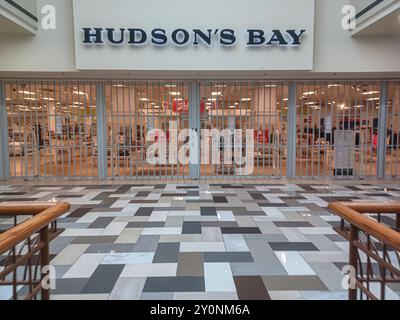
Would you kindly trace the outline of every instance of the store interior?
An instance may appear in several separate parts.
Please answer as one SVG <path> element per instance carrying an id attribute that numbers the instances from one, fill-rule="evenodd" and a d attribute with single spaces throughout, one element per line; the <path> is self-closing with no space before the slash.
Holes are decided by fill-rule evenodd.
<path id="1" fill-rule="evenodd" d="M 6 106 L 8 118 L 10 165 L 11 178 L 96 178 L 98 174 L 97 151 L 98 153 L 96 81 L 14 81 L 6 83 Z M 298 177 L 351 178 L 376 177 L 379 114 L 381 101 L 380 82 L 350 81 L 297 81 L 296 132 L 296 171 Z M 104 86 L 106 113 L 106 135 L 108 174 L 110 178 L 128 178 L 189 177 L 189 165 L 180 163 L 149 163 L 147 150 L 159 137 L 148 138 L 148 132 L 157 129 L 165 133 L 168 143 L 171 123 L 175 123 L 178 130 L 189 128 L 189 87 L 185 81 L 107 81 Z M 200 129 L 242 130 L 242 158 L 246 155 L 246 129 L 254 130 L 254 147 L 251 151 L 254 169 L 248 177 L 278 178 L 286 176 L 288 125 L 288 83 L 284 81 L 205 81 L 200 84 Z M 400 84 L 394 82 L 389 84 L 386 141 L 386 173 L 388 177 L 400 177 L 399 159 L 400 103 Z M 202 178 L 218 177 L 239 178 L 244 165 L 224 156 L 224 148 L 234 145 L 220 138 L 218 148 L 210 139 L 206 140 L 202 137 L 201 146 L 210 145 L 211 152 L 202 154 L 200 172 Z M 212 153 L 219 149 L 221 154 L 217 163 L 212 162 Z M 169 148 L 165 147 L 167 160 L 171 157 Z M 177 148 L 181 147 L 188 141 L 180 141 Z"/>

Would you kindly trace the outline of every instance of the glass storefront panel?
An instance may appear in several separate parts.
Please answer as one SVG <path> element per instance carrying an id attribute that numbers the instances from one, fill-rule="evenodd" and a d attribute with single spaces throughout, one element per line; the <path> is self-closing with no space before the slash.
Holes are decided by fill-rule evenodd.
<path id="1" fill-rule="evenodd" d="M 183 82 L 165 81 L 161 82 L 153 81 L 112 81 L 106 83 L 105 95 L 106 101 L 107 127 L 107 152 L 108 176 L 115 179 L 133 178 L 146 179 L 156 179 L 160 177 L 167 177 L 186 178 L 189 174 L 189 166 L 174 160 L 177 152 L 176 148 L 173 150 L 168 147 L 169 143 L 172 138 L 171 133 L 174 128 L 178 131 L 188 128 L 188 86 Z M 150 147 L 159 141 L 164 141 L 152 154 L 151 160 L 148 153 Z M 178 142 L 178 149 L 184 142 Z M 153 135 L 149 134 L 153 131 Z"/>
<path id="2" fill-rule="evenodd" d="M 232 149 L 231 155 L 226 156 L 227 137 L 221 137 L 217 148 L 221 150 L 217 164 L 213 159 L 213 153 L 218 151 L 212 141 L 206 142 L 202 139 L 202 144 L 210 146 L 211 152 L 207 153 L 202 152 L 201 177 L 211 177 L 243 179 L 260 177 L 277 178 L 286 175 L 286 141 L 287 119 L 287 103 L 288 87 L 286 83 L 280 82 L 268 82 L 260 81 L 254 82 L 235 81 L 201 82 L 201 130 L 207 130 L 217 129 L 221 135 L 224 130 L 234 131 L 240 130 L 242 135 L 240 141 L 231 141 Z M 245 172 L 242 168 L 250 163 L 245 155 L 251 151 L 253 169 Z M 254 145 L 250 147 L 246 142 L 246 134 L 248 130 L 252 131 Z M 234 146 L 241 143 L 241 151 L 237 154 L 239 149 Z M 242 157 L 243 161 L 237 160 Z"/>
<path id="3" fill-rule="evenodd" d="M 97 135 L 96 112 L 96 91 L 95 84 L 91 82 L 59 81 L 14 81 L 6 84 L 6 106 L 8 118 L 10 166 L 10 177 L 24 179 L 53 177 L 74 178 L 82 178 L 97 177 Z"/>
<path id="4" fill-rule="evenodd" d="M 365 82 L 345 81 L 339 82 L 329 81 L 319 82 L 297 82 L 297 135 L 296 142 L 297 148 L 296 161 L 297 165 L 296 170 L 298 177 L 322 177 L 346 179 L 353 178 L 375 177 L 377 172 L 377 153 L 380 94 L 380 82 Z"/>

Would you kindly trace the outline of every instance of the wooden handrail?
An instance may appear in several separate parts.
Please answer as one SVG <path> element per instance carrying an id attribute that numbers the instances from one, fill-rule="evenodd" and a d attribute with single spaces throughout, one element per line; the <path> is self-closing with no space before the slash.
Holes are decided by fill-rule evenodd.
<path id="1" fill-rule="evenodd" d="M 35 216 L 10 229 L 1 234 L 0 235 L 0 255 L 8 251 L 16 245 L 42 229 L 48 225 L 70 209 L 70 204 L 66 202 L 61 202 L 57 203 L 40 203 L 30 206 L 32 205 L 22 204 L 24 205 L 13 203 L 4 205 L 0 203 L 0 210 L 1 214 L 16 215 L 21 213 L 34 215 Z M 40 209 L 45 209 L 41 211 L 37 211 Z"/>
<path id="2" fill-rule="evenodd" d="M 396 202 L 390 203 L 372 203 L 364 202 L 360 203 L 354 202 L 336 202 L 344 206 L 356 211 L 360 213 L 369 213 L 374 214 L 372 213 L 396 214 L 400 214 L 400 203 Z"/>
<path id="3" fill-rule="evenodd" d="M 0 215 L 36 215 L 52 207 L 56 206 L 60 202 L 47 203 L 49 202 L 2 202 L 0 205 Z"/>
<path id="4" fill-rule="evenodd" d="M 387 226 L 375 221 L 359 212 L 358 209 L 362 209 L 364 213 L 370 212 L 371 213 L 380 213 L 383 211 L 390 214 L 391 210 L 396 210 L 400 205 L 398 204 L 360 204 L 341 202 L 334 202 L 329 204 L 328 208 L 336 214 L 354 226 L 372 236 L 396 250 L 400 251 L 400 233 Z"/>

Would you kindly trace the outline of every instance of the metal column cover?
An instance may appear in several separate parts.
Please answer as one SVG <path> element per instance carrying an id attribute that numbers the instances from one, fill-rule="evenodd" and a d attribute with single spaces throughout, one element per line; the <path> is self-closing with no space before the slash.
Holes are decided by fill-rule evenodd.
<path id="1" fill-rule="evenodd" d="M 383 81 L 381 85 L 379 118 L 378 135 L 377 158 L 377 178 L 385 178 L 386 174 L 386 149 L 387 127 L 387 121 L 388 99 L 388 83 Z"/>
<path id="2" fill-rule="evenodd" d="M 296 176 L 296 128 L 297 108 L 297 104 L 296 99 L 297 95 L 296 93 L 297 87 L 295 82 L 290 82 L 288 88 L 288 107 L 287 140 L 287 178 L 295 178 Z"/>
<path id="3" fill-rule="evenodd" d="M 97 106 L 96 104 L 97 127 L 97 134 L 98 140 L 97 138 L 98 158 L 98 179 L 107 179 L 107 130 L 106 107 L 105 98 L 104 83 L 97 83 L 96 90 L 96 98 Z"/>
<path id="4" fill-rule="evenodd" d="M 200 84 L 197 80 L 189 84 L 189 127 L 197 132 L 198 136 L 198 143 L 197 145 L 200 150 L 200 140 L 201 139 L 200 134 L 201 134 L 200 123 Z M 190 163 L 189 168 L 189 177 L 192 179 L 200 179 L 200 151 L 198 153 L 198 160 L 196 164 Z"/>
<path id="5" fill-rule="evenodd" d="M 9 155 L 8 142 L 8 120 L 6 107 L 5 86 L 4 82 L 0 82 L 0 163 L 0 180 L 8 180 L 10 177 Z"/>

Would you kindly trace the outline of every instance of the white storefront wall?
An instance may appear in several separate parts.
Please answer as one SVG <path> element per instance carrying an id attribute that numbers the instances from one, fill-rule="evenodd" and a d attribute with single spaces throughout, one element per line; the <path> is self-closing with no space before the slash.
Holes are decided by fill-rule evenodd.
<path id="1" fill-rule="evenodd" d="M 351 37 L 348 30 L 344 30 L 341 25 L 342 17 L 341 8 L 350 0 L 285 0 L 251 1 L 233 0 L 190 2 L 181 0 L 167 1 L 156 0 L 143 2 L 128 1 L 86 0 L 73 1 L 57 0 L 38 0 L 38 7 L 49 4 L 55 5 L 57 12 L 57 30 L 44 30 L 40 28 L 35 36 L 19 35 L 0 35 L 0 76 L 31 76 L 30 72 L 43 76 L 61 76 L 61 71 L 72 77 L 91 76 L 114 77 L 127 76 L 126 70 L 136 71 L 135 76 L 152 78 L 163 77 L 226 77 L 248 78 L 269 77 L 318 77 L 333 73 L 372 76 L 376 73 L 397 76 L 400 72 L 400 60 L 397 55 L 400 50 L 400 39 L 398 35 L 384 36 Z M 217 43 L 209 47 L 188 45 L 179 49 L 171 43 L 159 49 L 149 44 L 134 49 L 127 44 L 118 47 L 109 45 L 86 47 L 82 44 L 82 29 L 85 24 L 89 27 L 142 28 L 150 31 L 154 28 L 172 30 L 179 27 L 189 30 L 194 28 L 205 29 L 233 28 L 238 38 L 234 47 L 223 47 Z M 246 46 L 246 29 L 264 29 L 267 38 L 272 29 L 302 29 L 306 30 L 300 47 L 276 47 L 250 48 Z"/>

